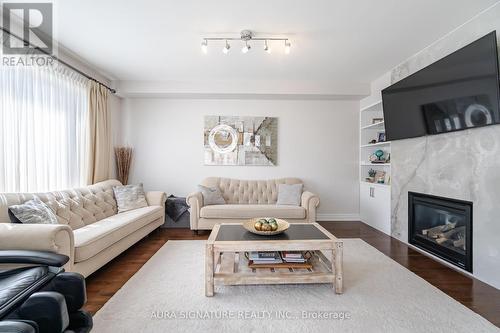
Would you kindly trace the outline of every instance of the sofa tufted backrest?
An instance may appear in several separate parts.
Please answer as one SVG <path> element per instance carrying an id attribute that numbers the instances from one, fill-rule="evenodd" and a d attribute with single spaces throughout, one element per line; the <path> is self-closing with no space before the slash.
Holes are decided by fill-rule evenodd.
<path id="1" fill-rule="evenodd" d="M 219 187 L 227 204 L 274 204 L 277 202 L 278 188 L 278 184 L 302 184 L 301 180 L 297 178 L 287 178 L 267 180 L 243 180 L 215 177 L 210 177 L 203 180 L 201 184 L 208 187 Z"/>
<path id="2" fill-rule="evenodd" d="M 8 214 L 8 207 L 14 205 L 20 204 L 32 199 L 35 195 L 48 205 L 55 213 L 58 219 L 59 223 L 68 225 L 74 230 L 116 214 L 117 214 L 117 206 L 112 187 L 122 185 L 118 180 L 108 180 L 96 184 L 80 188 L 42 193 L 0 193 L 0 223 L 11 223 Z"/>

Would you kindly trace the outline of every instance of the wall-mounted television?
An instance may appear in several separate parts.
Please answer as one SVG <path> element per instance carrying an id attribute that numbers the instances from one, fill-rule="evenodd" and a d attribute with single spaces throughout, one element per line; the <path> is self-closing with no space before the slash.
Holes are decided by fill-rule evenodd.
<path id="1" fill-rule="evenodd" d="M 500 90 L 499 71 L 496 30 L 487 35 L 392 85 L 382 91 L 383 106 L 387 140 L 395 140 L 449 132 L 496 124 L 500 124 Z"/>

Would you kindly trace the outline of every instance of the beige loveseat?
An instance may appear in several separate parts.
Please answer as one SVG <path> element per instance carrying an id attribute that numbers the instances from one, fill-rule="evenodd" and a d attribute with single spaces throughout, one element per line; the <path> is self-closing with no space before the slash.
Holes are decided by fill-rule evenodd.
<path id="1" fill-rule="evenodd" d="M 81 188 L 68 190 L 33 194 L 27 193 L 20 193 L 0 194 L 0 249 L 12 249 L 41 250 L 59 253 L 69 256 L 70 260 L 65 267 L 67 271 L 79 272 L 86 277 L 98 269 L 138 241 L 163 224 L 165 195 L 163 192 L 146 192 L 146 198 L 149 206 L 117 214 L 117 207 L 112 188 L 122 184 L 116 180 L 109 180 Z M 38 197 L 48 205 L 56 214 L 59 224 L 11 224 L 8 215 L 8 207 L 32 199 L 34 195 Z"/>
<path id="2" fill-rule="evenodd" d="M 305 191 L 301 194 L 301 206 L 277 205 L 278 189 L 278 184 L 302 184 L 302 180 L 295 178 L 288 178 L 268 180 L 242 180 L 214 177 L 209 177 L 202 181 L 201 185 L 209 187 L 219 187 L 226 202 L 224 205 L 204 205 L 202 193 L 198 192 L 190 194 L 187 198 L 187 202 L 190 207 L 190 226 L 192 230 L 211 230 L 215 224 L 219 223 L 242 222 L 255 217 L 272 217 L 285 219 L 289 222 L 316 222 L 316 209 L 319 204 L 319 197 L 311 192 Z"/>

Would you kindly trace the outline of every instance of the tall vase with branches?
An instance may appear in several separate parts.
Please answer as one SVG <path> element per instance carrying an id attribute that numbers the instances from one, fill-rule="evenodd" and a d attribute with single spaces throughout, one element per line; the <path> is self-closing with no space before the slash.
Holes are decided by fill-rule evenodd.
<path id="1" fill-rule="evenodd" d="M 117 177 L 120 182 L 124 185 L 128 184 L 128 179 L 129 175 L 131 162 L 132 158 L 133 150 L 131 147 L 127 147 L 115 147 L 115 152 L 117 172 Z"/>

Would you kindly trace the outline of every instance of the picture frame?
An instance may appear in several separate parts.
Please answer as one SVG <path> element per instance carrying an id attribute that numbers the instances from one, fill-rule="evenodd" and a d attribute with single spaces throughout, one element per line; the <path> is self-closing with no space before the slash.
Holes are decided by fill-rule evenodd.
<path id="1" fill-rule="evenodd" d="M 377 171 L 375 176 L 374 178 L 374 182 L 377 183 L 382 184 L 386 183 L 386 172 L 384 171 L 378 170 L 380 171 Z"/>
<path id="2" fill-rule="evenodd" d="M 372 124 L 374 124 L 379 123 L 384 121 L 384 119 L 382 118 L 373 118 L 372 120 Z"/>
<path id="3" fill-rule="evenodd" d="M 377 135 L 377 142 L 384 142 L 386 141 L 385 136 L 385 132 L 378 132 Z"/>
<path id="4" fill-rule="evenodd" d="M 242 116 L 208 115 L 204 117 L 203 141 L 204 151 L 204 165 L 231 166 L 276 166 L 278 154 L 278 118 L 274 117 L 260 116 Z"/>

